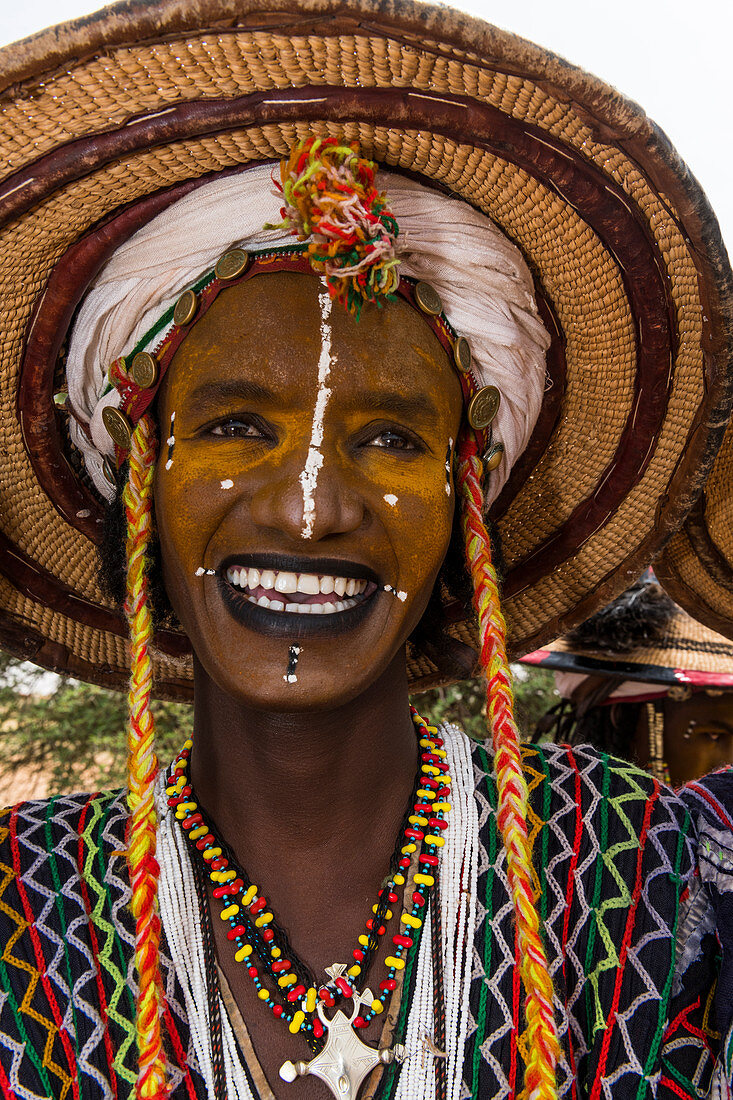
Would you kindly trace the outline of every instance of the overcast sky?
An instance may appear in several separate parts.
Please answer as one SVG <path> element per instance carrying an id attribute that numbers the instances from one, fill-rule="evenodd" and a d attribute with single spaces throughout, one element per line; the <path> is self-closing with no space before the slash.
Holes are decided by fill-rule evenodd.
<path id="1" fill-rule="evenodd" d="M 454 5 L 543 45 L 610 82 L 639 103 L 668 134 L 705 189 L 718 216 L 729 252 L 733 253 L 733 124 L 730 119 L 733 95 L 733 0 L 535 0 L 462 0 Z M 34 33 L 51 24 L 96 10 L 101 5 L 77 0 L 0 0 L 0 45 Z"/>

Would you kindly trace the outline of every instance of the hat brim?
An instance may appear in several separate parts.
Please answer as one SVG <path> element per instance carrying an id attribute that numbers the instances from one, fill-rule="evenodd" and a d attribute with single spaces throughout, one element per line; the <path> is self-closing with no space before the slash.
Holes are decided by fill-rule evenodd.
<path id="1" fill-rule="evenodd" d="M 524 656 L 522 663 L 555 671 L 571 672 L 587 676 L 602 677 L 620 681 L 636 681 L 667 686 L 685 686 L 695 689 L 707 688 L 733 691 L 733 641 L 708 627 L 678 607 L 652 641 L 623 652 L 606 648 L 578 647 L 565 638 L 561 638 Z"/>
<path id="2" fill-rule="evenodd" d="M 53 398 L 67 328 L 86 287 L 112 250 L 139 225 L 212 174 L 279 157 L 309 131 L 359 139 L 364 154 L 459 196 L 489 215 L 520 248 L 534 277 L 543 316 L 553 336 L 544 406 L 532 439 L 493 508 L 507 564 L 503 598 L 513 653 L 526 652 L 586 616 L 626 587 L 681 523 L 707 475 L 730 407 L 731 273 L 715 220 L 702 192 L 667 140 L 641 110 L 603 83 L 533 45 L 465 15 L 424 4 L 375 0 L 200 1 L 165 0 L 114 6 L 1 51 L 0 304 L 0 412 L 4 441 L 0 463 L 0 635 L 5 645 L 43 665 L 117 687 L 127 680 L 126 629 L 121 612 L 104 601 L 97 582 L 94 549 L 100 538 L 100 505 L 74 470 Z M 187 638 L 173 630 L 157 636 L 156 681 L 162 695 L 190 695 L 191 669 Z M 409 673 L 414 690 L 441 680 L 429 658 L 412 652 Z M 473 625 L 456 606 L 446 608 L 456 638 L 476 646 Z"/>
<path id="3" fill-rule="evenodd" d="M 733 421 L 726 430 L 723 442 L 704 489 L 679 532 L 675 534 L 655 563 L 658 578 L 673 599 L 695 617 L 720 634 L 733 639 Z"/>

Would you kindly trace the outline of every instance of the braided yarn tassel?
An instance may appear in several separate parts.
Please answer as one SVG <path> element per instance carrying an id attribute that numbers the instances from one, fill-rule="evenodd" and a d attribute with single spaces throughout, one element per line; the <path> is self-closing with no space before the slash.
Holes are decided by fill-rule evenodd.
<path id="1" fill-rule="evenodd" d="M 505 623 L 500 607 L 497 576 L 492 563 L 489 537 L 483 521 L 482 463 L 474 440 L 466 439 L 461 443 L 457 476 L 462 505 L 461 518 L 467 562 L 474 588 L 474 601 L 478 616 L 481 648 L 480 659 L 487 678 L 487 710 L 489 727 L 493 734 L 495 767 L 498 791 L 498 822 L 506 852 L 508 878 L 513 901 L 519 949 L 519 967 L 525 991 L 525 1008 L 529 1037 L 529 1052 L 521 1100 L 556 1100 L 557 1092 L 555 1070 L 560 1051 L 553 1010 L 553 993 L 532 885 L 530 853 L 526 820 L 528 804 L 528 787 L 522 770 L 518 731 L 514 720 L 511 675 L 506 656 Z"/>
<path id="2" fill-rule="evenodd" d="M 147 555 L 151 529 L 152 486 L 156 453 L 154 428 L 150 417 L 143 415 L 133 433 L 129 461 L 129 475 L 123 496 L 127 525 L 127 568 L 126 611 L 129 625 L 131 652 L 131 677 L 129 695 L 128 754 L 128 805 L 131 817 L 127 855 L 132 888 L 131 909 L 136 921 L 136 965 L 138 974 L 137 1027 L 139 1066 L 136 1094 L 138 1100 L 162 1100 L 167 1096 L 166 1063 L 162 1046 L 160 1016 L 163 993 L 159 967 L 160 921 L 157 898 L 159 867 L 156 857 L 157 816 L 154 799 L 154 786 L 158 768 L 154 745 L 154 724 L 149 705 L 152 685 L 152 664 L 149 648 L 153 632 L 146 573 Z"/>

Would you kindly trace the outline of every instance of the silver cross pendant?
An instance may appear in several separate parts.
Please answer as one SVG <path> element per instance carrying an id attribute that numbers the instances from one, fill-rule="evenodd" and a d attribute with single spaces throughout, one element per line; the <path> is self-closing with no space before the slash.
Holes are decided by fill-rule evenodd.
<path id="1" fill-rule="evenodd" d="M 389 1064 L 400 1055 L 401 1051 L 387 1049 L 379 1051 L 364 1043 L 357 1034 L 352 1024 L 358 1013 L 362 1002 L 371 1001 L 372 995 L 368 989 L 360 997 L 356 997 L 351 1017 L 347 1018 L 341 1010 L 337 1010 L 330 1021 L 325 1015 L 324 1006 L 319 1002 L 317 1006 L 318 1016 L 327 1032 L 327 1038 L 323 1050 L 309 1062 L 284 1062 L 279 1072 L 282 1079 L 291 1083 L 297 1077 L 311 1074 L 322 1080 L 338 1100 L 356 1100 L 361 1085 L 367 1075 L 379 1064 Z"/>

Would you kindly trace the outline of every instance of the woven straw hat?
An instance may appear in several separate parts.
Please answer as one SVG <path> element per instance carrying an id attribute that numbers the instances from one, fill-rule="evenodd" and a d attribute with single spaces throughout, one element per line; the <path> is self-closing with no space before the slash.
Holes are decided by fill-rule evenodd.
<path id="1" fill-rule="evenodd" d="M 658 684 L 666 687 L 715 688 L 733 691 L 733 642 L 692 618 L 679 606 L 652 642 L 622 652 L 607 648 L 581 648 L 562 638 L 527 655 L 522 659 L 523 663 L 556 671 L 572 672 L 593 677 L 608 677 L 620 681 L 637 681 L 646 684 Z"/>
<path id="2" fill-rule="evenodd" d="M 671 596 L 687 610 L 714 630 L 733 639 L 733 421 L 731 421 L 703 492 L 694 506 L 681 530 L 675 534 L 655 564 L 657 575 Z"/>
<path id="3" fill-rule="evenodd" d="M 126 629 L 121 612 L 104 601 L 97 584 L 94 548 L 100 536 L 100 503 L 79 479 L 54 402 L 67 327 L 87 285 L 115 247 L 150 218 L 212 174 L 283 156 L 308 131 L 357 138 L 365 155 L 455 193 L 491 216 L 521 250 L 533 274 L 544 321 L 553 334 L 545 401 L 533 438 L 493 509 L 506 557 L 505 608 L 514 652 L 525 652 L 589 613 L 625 587 L 682 521 L 708 472 L 730 404 L 726 362 L 731 333 L 731 277 L 715 220 L 698 186 L 665 138 L 636 106 L 602 83 L 535 46 L 466 16 L 406 0 L 200 0 L 124 3 L 0 51 L 0 333 L 0 413 L 3 437 L 0 465 L 0 639 L 8 648 L 52 668 L 118 687 L 126 681 Z M 169 629 L 157 636 L 156 674 L 159 691 L 178 698 L 190 692 L 188 641 Z M 426 687 L 437 678 L 429 660 L 414 656 L 409 668 L 414 686 Z M 451 608 L 456 636 L 470 643 L 473 629 Z"/>

